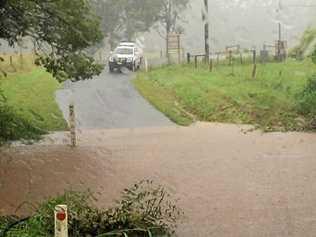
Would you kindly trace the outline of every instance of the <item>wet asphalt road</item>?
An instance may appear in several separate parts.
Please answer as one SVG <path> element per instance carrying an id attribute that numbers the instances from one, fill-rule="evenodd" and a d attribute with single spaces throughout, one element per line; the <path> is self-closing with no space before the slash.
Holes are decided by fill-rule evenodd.
<path id="1" fill-rule="evenodd" d="M 74 101 L 75 107 L 77 127 L 81 129 L 118 128 L 158 127 L 174 125 L 171 121 L 147 102 L 136 90 L 133 86 L 131 81 L 136 74 L 130 73 L 110 73 L 105 70 L 102 74 L 91 80 L 82 81 L 73 83 L 65 81 L 64 88 L 56 92 L 56 99 L 66 119 L 68 120 L 68 105 Z"/>

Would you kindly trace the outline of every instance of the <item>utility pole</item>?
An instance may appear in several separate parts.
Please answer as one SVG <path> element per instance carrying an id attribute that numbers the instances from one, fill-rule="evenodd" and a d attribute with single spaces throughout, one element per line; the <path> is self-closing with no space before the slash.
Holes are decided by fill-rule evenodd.
<path id="1" fill-rule="evenodd" d="M 166 18 L 166 56 L 168 60 L 168 64 L 170 64 L 169 46 L 169 36 L 171 29 L 171 0 L 168 0 L 167 10 L 166 15 L 167 13 Z"/>
<path id="2" fill-rule="evenodd" d="M 209 36 L 209 17 L 208 4 L 208 0 L 204 0 L 204 9 L 202 17 L 204 22 L 204 26 L 205 50 L 205 57 L 206 63 L 209 63 L 210 57 L 210 53 Z"/>
<path id="3" fill-rule="evenodd" d="M 277 12 L 279 16 L 278 19 L 279 17 L 278 30 L 278 34 L 277 51 L 277 58 L 280 62 L 282 60 L 281 57 L 281 45 L 282 35 L 281 31 L 282 29 L 280 16 L 282 15 L 280 13 L 282 8 L 281 1 L 282 0 L 279 0 L 278 3 L 278 7 Z"/>
<path id="4" fill-rule="evenodd" d="M 279 41 L 283 40 L 282 39 L 282 33 L 281 29 L 282 31 L 281 27 L 281 23 L 280 21 L 278 25 L 279 27 L 279 31 L 278 29 L 279 35 Z"/>

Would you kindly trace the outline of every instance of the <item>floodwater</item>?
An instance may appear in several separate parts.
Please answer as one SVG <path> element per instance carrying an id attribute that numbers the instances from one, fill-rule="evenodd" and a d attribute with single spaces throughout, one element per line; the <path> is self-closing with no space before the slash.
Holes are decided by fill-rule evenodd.
<path id="1" fill-rule="evenodd" d="M 96 193 L 99 200 L 97 204 L 102 207 L 110 206 L 124 188 L 142 179 L 152 179 L 166 186 L 179 201 L 179 205 L 184 211 L 186 216 L 178 230 L 179 236 L 187 237 L 212 236 L 315 236 L 316 230 L 316 159 L 316 134 L 300 133 L 273 133 L 263 134 L 259 131 L 247 132 L 248 127 L 241 127 L 234 125 L 199 123 L 187 128 L 177 127 L 102 130 L 85 130 L 80 132 L 79 147 L 74 149 L 67 146 L 68 138 L 63 133 L 52 135 L 40 144 L 29 146 L 18 146 L 1 150 L 0 155 L 0 214 L 25 214 L 31 211 L 27 202 L 35 203 L 50 196 L 62 193 L 65 189 L 82 190 L 89 188 Z"/>

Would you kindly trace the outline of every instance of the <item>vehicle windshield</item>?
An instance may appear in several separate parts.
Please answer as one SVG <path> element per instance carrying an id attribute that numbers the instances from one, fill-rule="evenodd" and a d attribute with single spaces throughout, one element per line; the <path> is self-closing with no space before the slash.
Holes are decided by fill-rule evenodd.
<path id="1" fill-rule="evenodd" d="M 117 48 L 115 51 L 116 54 L 131 55 L 133 54 L 133 48 Z"/>

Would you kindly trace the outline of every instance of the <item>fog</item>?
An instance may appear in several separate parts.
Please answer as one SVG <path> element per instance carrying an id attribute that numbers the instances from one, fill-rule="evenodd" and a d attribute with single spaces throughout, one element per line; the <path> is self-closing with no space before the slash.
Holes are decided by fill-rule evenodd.
<path id="1" fill-rule="evenodd" d="M 263 43 L 273 43 L 278 37 L 278 22 L 282 23 L 282 38 L 288 41 L 289 47 L 292 47 L 300 38 L 307 27 L 315 25 L 316 0 L 280 0 L 280 4 L 278 0 L 209 0 L 209 12 L 211 39 L 211 50 L 218 50 L 223 49 L 226 45 L 239 44 L 245 48 L 256 46 L 261 48 Z M 185 30 L 183 37 L 183 45 L 186 50 L 195 51 L 203 51 L 204 44 L 203 33 L 204 27 L 201 19 L 203 4 L 203 0 L 192 0 L 189 9 L 183 13 L 184 22 L 182 24 Z M 152 48 L 152 41 L 156 42 L 153 48 L 163 47 L 164 43 L 159 35 L 154 32 L 146 35 L 147 40 L 147 48 Z"/>
<path id="2" fill-rule="evenodd" d="M 282 26 L 282 39 L 288 41 L 288 46 L 293 47 L 298 41 L 307 27 L 315 26 L 316 20 L 315 14 L 316 10 L 316 0 L 218 0 L 209 0 L 209 9 L 211 48 L 213 52 L 224 48 L 228 45 L 240 44 L 244 48 L 250 48 L 254 46 L 261 48 L 264 43 L 273 44 L 278 37 L 278 23 L 281 22 Z M 203 52 L 204 46 L 204 26 L 202 22 L 202 18 L 203 0 L 191 0 L 189 8 L 182 13 L 182 20 L 181 24 L 185 30 L 182 36 L 182 46 L 186 51 L 195 52 Z M 150 51 L 155 50 L 159 51 L 165 48 L 165 41 L 154 29 L 140 37 L 145 39 L 145 48 Z M 4 52 L 18 52 L 19 48 L 11 48 L 7 46 L 6 42 L 1 42 L 0 50 Z M 31 43 L 25 42 L 22 50 L 26 51 L 33 47 Z M 104 45 L 107 47 L 102 51 L 108 51 L 108 45 Z"/>

